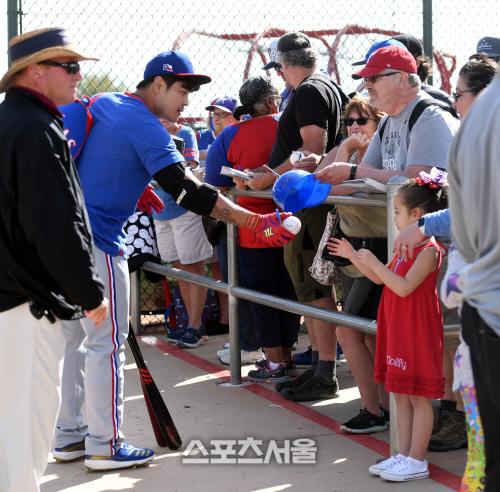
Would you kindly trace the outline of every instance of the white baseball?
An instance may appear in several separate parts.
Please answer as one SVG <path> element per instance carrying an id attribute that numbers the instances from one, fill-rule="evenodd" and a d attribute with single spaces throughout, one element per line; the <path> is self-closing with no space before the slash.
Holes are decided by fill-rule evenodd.
<path id="1" fill-rule="evenodd" d="M 300 161 L 301 159 L 305 157 L 303 153 L 300 151 L 296 151 L 292 152 L 289 159 L 291 164 L 293 165 Z"/>
<path id="2" fill-rule="evenodd" d="M 283 221 L 283 226 L 290 232 L 294 234 L 296 234 L 300 231 L 301 227 L 301 223 L 300 219 L 294 216 L 290 216 Z"/>

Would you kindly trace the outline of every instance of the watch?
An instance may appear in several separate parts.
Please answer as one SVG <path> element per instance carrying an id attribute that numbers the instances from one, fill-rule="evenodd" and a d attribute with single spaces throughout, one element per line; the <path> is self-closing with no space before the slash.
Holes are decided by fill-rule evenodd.
<path id="1" fill-rule="evenodd" d="M 417 226 L 422 234 L 425 236 L 425 219 L 424 217 L 420 217 L 417 222 Z"/>
<path id="2" fill-rule="evenodd" d="M 359 165 L 353 164 L 352 164 L 350 169 L 349 180 L 354 180 L 355 178 L 358 166 Z"/>

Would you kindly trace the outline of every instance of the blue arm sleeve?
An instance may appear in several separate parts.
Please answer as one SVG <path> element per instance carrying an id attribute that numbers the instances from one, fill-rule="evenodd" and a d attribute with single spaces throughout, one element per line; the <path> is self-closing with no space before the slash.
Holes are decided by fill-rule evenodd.
<path id="1" fill-rule="evenodd" d="M 425 222 L 424 220 L 425 236 L 437 236 L 443 239 L 451 239 L 451 219 L 449 209 L 445 209 L 432 213 L 424 215 Z"/>
<path id="2" fill-rule="evenodd" d="M 227 154 L 232 141 L 237 132 L 238 128 L 237 125 L 226 127 L 209 148 L 206 160 L 205 182 L 214 186 L 232 187 L 234 184 L 231 178 L 220 174 L 221 167 L 224 166 L 233 167 L 232 163 L 228 160 Z"/>

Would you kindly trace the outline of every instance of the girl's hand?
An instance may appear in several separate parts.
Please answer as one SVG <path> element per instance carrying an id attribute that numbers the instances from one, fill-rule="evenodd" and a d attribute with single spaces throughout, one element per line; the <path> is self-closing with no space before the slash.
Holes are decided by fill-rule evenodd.
<path id="1" fill-rule="evenodd" d="M 375 263 L 379 261 L 375 255 L 369 250 L 363 248 L 359 250 L 358 249 L 356 256 L 356 260 L 369 266 L 371 266 L 375 264 Z"/>
<path id="2" fill-rule="evenodd" d="M 356 250 L 352 247 L 351 243 L 344 238 L 340 239 L 334 238 L 330 238 L 327 242 L 327 249 L 332 253 L 337 256 L 349 259 L 349 260 L 353 258 L 356 254 Z"/>

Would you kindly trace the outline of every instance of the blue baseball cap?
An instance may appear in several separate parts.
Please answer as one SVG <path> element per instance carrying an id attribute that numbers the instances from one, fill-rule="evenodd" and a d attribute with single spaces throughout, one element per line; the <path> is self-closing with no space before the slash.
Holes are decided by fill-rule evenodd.
<path id="1" fill-rule="evenodd" d="M 212 80 L 209 76 L 195 73 L 193 66 L 186 53 L 174 50 L 160 53 L 150 60 L 146 66 L 144 73 L 144 80 L 155 76 L 172 75 L 184 77 L 188 77 L 192 79 L 196 79 L 199 85 L 208 83 Z"/>
<path id="2" fill-rule="evenodd" d="M 375 43 L 370 47 L 365 56 L 364 60 L 359 61 L 351 64 L 353 66 L 357 66 L 366 64 L 371 55 L 377 50 L 384 47 L 391 46 L 396 46 L 402 48 L 407 49 L 405 45 L 399 41 L 394 39 L 390 38 Z"/>
<path id="3" fill-rule="evenodd" d="M 238 103 L 237 99 L 233 97 L 229 96 L 222 96 L 224 97 L 217 98 L 211 101 L 210 105 L 205 108 L 208 111 L 212 111 L 215 109 L 219 109 L 226 112 L 233 113 L 235 110 Z"/>

